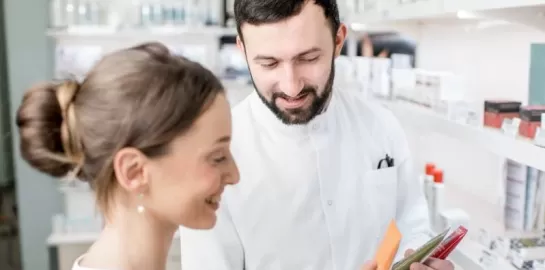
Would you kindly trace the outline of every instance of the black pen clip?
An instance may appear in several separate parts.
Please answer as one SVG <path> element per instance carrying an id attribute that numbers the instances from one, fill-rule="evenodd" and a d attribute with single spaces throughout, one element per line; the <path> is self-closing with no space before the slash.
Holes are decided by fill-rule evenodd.
<path id="1" fill-rule="evenodd" d="M 390 168 L 394 166 L 394 159 L 392 158 L 387 154 L 386 153 L 386 157 L 380 160 L 378 164 L 377 169 Z M 383 161 L 386 166 L 385 168 L 383 165 Z"/>

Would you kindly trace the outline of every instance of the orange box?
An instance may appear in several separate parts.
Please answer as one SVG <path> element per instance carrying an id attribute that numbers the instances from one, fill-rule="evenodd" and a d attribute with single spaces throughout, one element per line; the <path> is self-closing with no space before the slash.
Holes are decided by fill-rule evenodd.
<path id="1" fill-rule="evenodd" d="M 520 117 L 522 121 L 519 127 L 519 134 L 530 139 L 534 139 L 537 131 L 540 128 L 542 119 L 541 120 L 541 115 L 545 113 L 545 105 L 538 106 L 534 105 L 532 106 L 525 106 L 521 107 Z"/>
<path id="2" fill-rule="evenodd" d="M 515 101 L 489 100 L 486 100 L 484 106 L 484 125 L 490 127 L 501 128 L 504 119 L 511 119 L 520 116 L 520 110 L 521 102 Z"/>
<path id="3" fill-rule="evenodd" d="M 394 220 L 392 220 L 389 225 L 387 229 L 384 237 L 378 249 L 376 254 L 375 259 L 378 265 L 378 270 L 390 270 L 398 250 L 402 237 L 402 235 L 397 226 Z"/>

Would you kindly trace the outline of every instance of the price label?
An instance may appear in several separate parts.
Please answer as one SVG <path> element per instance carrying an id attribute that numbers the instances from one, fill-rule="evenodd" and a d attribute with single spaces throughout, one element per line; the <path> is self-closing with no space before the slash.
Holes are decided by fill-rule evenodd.
<path id="1" fill-rule="evenodd" d="M 483 250 L 481 255 L 479 259 L 479 262 L 484 269 L 495 269 L 496 265 L 497 266 L 499 259 L 497 255 L 487 250 Z"/>
<path id="2" fill-rule="evenodd" d="M 498 237 L 493 241 L 492 242 L 490 249 L 494 252 L 501 256 L 506 257 L 508 256 L 510 249 L 510 240 L 509 240 L 506 238 L 502 237 Z"/>
<path id="3" fill-rule="evenodd" d="M 513 250 L 513 251 L 511 255 L 511 261 L 513 265 L 520 269 L 521 268 L 523 267 L 525 262 L 524 261 L 520 253 L 520 250 Z"/>
<path id="4" fill-rule="evenodd" d="M 501 129 L 503 132 L 505 134 L 512 137 L 516 137 L 518 135 L 520 123 L 521 123 L 521 119 L 519 118 L 514 118 L 512 119 L 505 119 L 503 120 Z"/>
<path id="5" fill-rule="evenodd" d="M 534 139 L 534 143 L 539 146 L 545 148 L 545 128 L 543 127 L 540 128 L 536 130 L 536 134 Z"/>

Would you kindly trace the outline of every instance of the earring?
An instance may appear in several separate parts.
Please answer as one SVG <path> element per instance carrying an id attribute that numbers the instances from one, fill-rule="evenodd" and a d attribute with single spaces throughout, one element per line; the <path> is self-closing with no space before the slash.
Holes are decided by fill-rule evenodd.
<path id="1" fill-rule="evenodd" d="M 137 206 L 137 210 L 139 214 L 140 212 L 140 214 L 144 212 L 145 209 L 143 205 L 142 206 L 142 202 L 144 195 L 143 193 L 142 193 L 138 195 L 138 197 L 140 201 L 140 205 Z"/>

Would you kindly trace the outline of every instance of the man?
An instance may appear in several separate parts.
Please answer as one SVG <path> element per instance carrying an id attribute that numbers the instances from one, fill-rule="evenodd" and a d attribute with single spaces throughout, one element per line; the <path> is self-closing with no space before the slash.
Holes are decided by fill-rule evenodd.
<path id="1" fill-rule="evenodd" d="M 347 27 L 340 23 L 335 0 L 235 0 L 235 15 L 239 34 L 237 44 L 245 54 L 256 90 L 234 109 L 232 151 L 240 169 L 241 179 L 240 184 L 225 191 L 218 214 L 217 226 L 211 231 L 196 231 L 181 227 L 181 257 L 183 270 L 304 270 L 357 270 L 372 259 L 390 221 L 395 219 L 404 237 L 397 258 L 401 258 L 405 250 L 418 247 L 429 239 L 426 233 L 428 228 L 427 207 L 417 180 L 413 173 L 408 146 L 400 126 L 392 114 L 379 106 L 365 101 L 358 93 L 340 89 L 332 90 L 335 57 L 339 55 L 347 33 Z M 415 264 L 413 269 L 453 270 L 449 261 L 431 261 L 429 265 Z M 364 269 L 374 269 L 371 261 Z"/>

